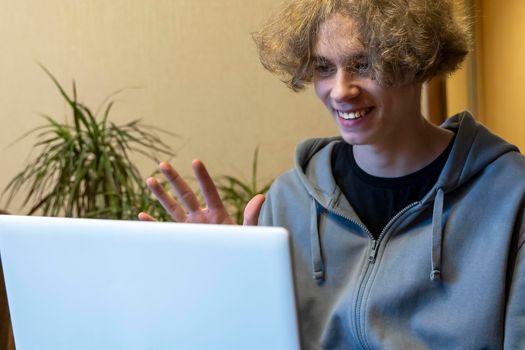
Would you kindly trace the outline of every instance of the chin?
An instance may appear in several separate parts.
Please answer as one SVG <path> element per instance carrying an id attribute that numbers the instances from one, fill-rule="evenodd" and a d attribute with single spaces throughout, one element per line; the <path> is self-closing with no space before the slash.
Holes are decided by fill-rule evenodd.
<path id="1" fill-rule="evenodd" d="M 365 145 L 370 143 L 362 136 L 358 135 L 346 135 L 345 133 L 341 133 L 340 135 L 346 143 L 353 145 Z"/>

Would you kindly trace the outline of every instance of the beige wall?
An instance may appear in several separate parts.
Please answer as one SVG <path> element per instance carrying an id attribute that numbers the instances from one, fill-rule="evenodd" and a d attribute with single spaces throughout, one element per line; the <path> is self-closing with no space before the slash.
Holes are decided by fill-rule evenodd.
<path id="1" fill-rule="evenodd" d="M 494 131 L 519 147 L 523 152 L 525 148 L 525 102 L 523 84 L 525 80 L 525 2 L 521 0 L 508 0 L 502 1 L 482 0 L 477 2 L 480 9 L 480 29 L 482 64 L 480 68 L 483 90 L 481 98 L 482 108 L 480 119 Z"/>
<path id="2" fill-rule="evenodd" d="M 7 148 L 9 143 L 28 130 L 42 123 L 38 113 L 46 113 L 61 118 L 67 110 L 55 88 L 35 62 L 44 63 L 69 89 L 72 78 L 76 80 L 81 101 L 95 108 L 110 92 L 123 87 L 142 86 L 122 93 L 113 114 L 113 121 L 122 122 L 137 118 L 179 134 L 181 138 L 170 140 L 178 155 L 173 162 L 187 175 L 190 160 L 195 157 L 203 159 L 214 174 L 231 174 L 249 176 L 252 152 L 259 144 L 261 178 L 270 178 L 291 167 L 294 145 L 306 137 L 336 134 L 328 115 L 310 90 L 300 94 L 293 94 L 275 77 L 264 71 L 259 63 L 249 34 L 271 13 L 278 1 L 212 0 L 90 0 L 19 0 L 2 2 L 0 14 L 0 41 L 2 48 L 0 59 L 0 121 L 0 153 L 3 165 L 0 174 L 0 188 L 4 188 L 10 178 L 24 166 L 33 139 L 28 139 Z M 139 165 L 145 175 L 153 172 L 155 165 L 139 158 Z"/>

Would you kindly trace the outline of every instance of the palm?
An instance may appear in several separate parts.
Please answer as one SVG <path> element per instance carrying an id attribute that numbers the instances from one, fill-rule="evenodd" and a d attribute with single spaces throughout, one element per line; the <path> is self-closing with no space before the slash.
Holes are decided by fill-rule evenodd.
<path id="1" fill-rule="evenodd" d="M 202 208 L 200 203 L 196 195 L 184 180 L 170 164 L 166 163 L 161 163 L 159 167 L 162 173 L 167 179 L 175 193 L 176 197 L 171 195 L 153 178 L 149 178 L 147 181 L 148 186 L 172 218 L 177 222 L 191 223 L 224 224 L 235 224 L 235 222 L 227 212 L 212 179 L 201 161 L 195 160 L 192 164 L 193 170 L 195 174 L 206 203 L 206 207 Z M 245 211 L 245 224 L 252 225 L 256 224 L 261 207 L 265 196 L 257 195 L 247 205 Z M 156 219 L 145 213 L 139 213 L 139 219 L 145 221 L 152 221 Z"/>
<path id="2" fill-rule="evenodd" d="M 187 214 L 186 221 L 184 222 L 193 223 L 202 223 L 223 224 L 234 224 L 233 220 L 224 209 L 224 211 L 211 210 L 207 208 L 204 208 L 199 211 Z"/>

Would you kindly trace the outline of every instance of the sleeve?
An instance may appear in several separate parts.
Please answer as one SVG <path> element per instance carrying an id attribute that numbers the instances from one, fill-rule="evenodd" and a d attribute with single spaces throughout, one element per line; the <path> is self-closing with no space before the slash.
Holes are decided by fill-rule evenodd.
<path id="1" fill-rule="evenodd" d="M 524 293 L 525 289 L 525 258 L 524 235 L 522 232 L 519 246 L 514 263 L 508 296 L 505 324 L 504 349 L 525 349 L 525 297 Z"/>

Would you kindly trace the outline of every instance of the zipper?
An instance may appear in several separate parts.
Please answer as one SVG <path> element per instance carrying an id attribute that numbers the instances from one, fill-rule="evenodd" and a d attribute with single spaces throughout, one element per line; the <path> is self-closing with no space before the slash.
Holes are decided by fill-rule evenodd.
<path id="1" fill-rule="evenodd" d="M 354 310 L 353 320 L 355 333 L 360 344 L 363 349 L 369 349 L 366 339 L 365 329 L 361 324 L 362 312 L 361 310 L 364 303 L 364 292 L 371 276 L 369 272 L 373 269 L 371 267 L 375 264 L 380 244 L 387 232 L 396 220 L 412 208 L 420 204 L 420 201 L 416 201 L 403 208 L 392 218 L 389 221 L 385 226 L 376 240 L 368 229 L 368 228 L 345 215 L 337 211 L 328 209 L 327 210 L 357 225 L 366 232 L 370 239 L 370 245 L 368 257 L 368 264 L 367 264 L 358 287 L 356 300 L 354 304 Z"/>
<path id="2" fill-rule="evenodd" d="M 374 264 L 377 256 L 378 246 L 378 240 L 372 240 L 371 242 L 371 246 L 370 253 L 368 257 L 368 260 L 370 264 Z"/>
<path id="3" fill-rule="evenodd" d="M 417 201 L 412 203 L 405 207 L 401 210 L 392 218 L 389 221 L 385 226 L 381 232 L 378 238 L 378 241 L 382 241 L 381 240 L 386 233 L 386 232 L 399 217 L 412 208 L 420 204 L 422 202 L 418 201 Z"/>

